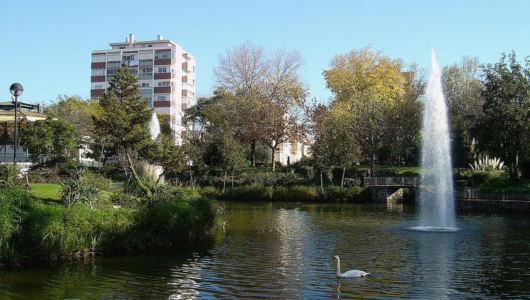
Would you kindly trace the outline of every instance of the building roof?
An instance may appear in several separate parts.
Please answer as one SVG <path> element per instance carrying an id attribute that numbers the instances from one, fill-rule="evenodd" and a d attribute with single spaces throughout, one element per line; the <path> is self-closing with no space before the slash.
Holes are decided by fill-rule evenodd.
<path id="1" fill-rule="evenodd" d="M 30 111 L 38 113 L 40 112 L 40 105 L 31 104 L 18 101 L 19 110 L 24 111 Z M 14 101 L 10 101 L 6 102 L 0 102 L 0 110 L 6 110 L 11 111 L 9 110 L 14 110 L 15 106 L 15 105 Z"/>
<path id="2" fill-rule="evenodd" d="M 46 115 L 26 110 L 22 110 L 17 113 L 17 119 L 21 121 L 19 122 L 28 121 L 33 122 L 39 120 L 44 120 L 48 117 Z M 15 111 L 13 110 L 6 110 L 0 109 L 0 122 L 14 123 Z"/>

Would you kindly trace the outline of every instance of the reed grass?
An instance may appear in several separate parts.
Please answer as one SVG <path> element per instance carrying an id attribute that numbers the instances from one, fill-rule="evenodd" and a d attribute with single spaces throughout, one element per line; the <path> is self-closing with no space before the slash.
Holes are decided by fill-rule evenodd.
<path id="1" fill-rule="evenodd" d="M 159 201 L 154 200 L 150 205 L 140 205 L 134 208 L 116 208 L 111 205 L 92 207 L 80 204 L 67 207 L 56 203 L 33 200 L 22 190 L 9 190 L 0 195 L 0 264 L 15 265 L 22 262 L 44 260 L 58 260 L 91 256 L 99 254 L 148 247 L 154 245 L 162 245 L 173 244 L 183 240 L 202 236 L 209 233 L 216 226 L 220 212 L 218 207 L 210 200 L 192 194 L 188 191 L 172 191 L 173 195 L 186 196 L 182 199 L 176 196 Z"/>

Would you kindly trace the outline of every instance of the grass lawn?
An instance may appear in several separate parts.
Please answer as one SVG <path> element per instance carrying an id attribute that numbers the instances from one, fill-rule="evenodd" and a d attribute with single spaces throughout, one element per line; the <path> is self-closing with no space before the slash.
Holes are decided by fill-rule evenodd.
<path id="1" fill-rule="evenodd" d="M 30 183 L 30 195 L 34 198 L 39 199 L 46 202 L 58 202 L 60 199 L 60 195 L 61 187 L 59 184 L 43 183 Z"/>
<path id="2" fill-rule="evenodd" d="M 33 198 L 38 199 L 44 202 L 54 202 L 58 203 L 60 200 L 60 195 L 61 187 L 59 184 L 43 183 L 30 183 L 30 194 Z M 112 192 L 101 190 L 100 193 L 101 197 L 106 200 L 110 199 Z"/>

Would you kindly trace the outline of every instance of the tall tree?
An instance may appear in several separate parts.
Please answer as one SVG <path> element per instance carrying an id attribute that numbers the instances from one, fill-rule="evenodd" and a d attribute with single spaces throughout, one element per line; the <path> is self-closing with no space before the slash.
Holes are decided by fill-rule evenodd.
<path id="1" fill-rule="evenodd" d="M 519 158 L 529 146 L 528 132 L 530 132 L 530 61 L 527 56 L 524 67 L 516 60 L 516 56 L 513 51 L 510 55 L 503 54 L 500 61 L 494 65 L 489 64 L 483 67 L 484 77 L 483 83 L 484 87 L 482 94 L 484 100 L 483 115 L 479 117 L 478 121 L 473 131 L 478 143 L 478 147 L 492 155 L 501 157 L 508 167 L 509 174 L 513 183 L 517 183 L 519 179 Z"/>
<path id="2" fill-rule="evenodd" d="M 368 47 L 357 50 L 352 50 L 348 53 L 335 55 L 330 63 L 330 69 L 323 71 L 327 86 L 335 96 L 335 101 L 343 102 L 347 104 L 346 108 L 352 116 L 350 126 L 344 129 L 353 131 L 360 145 L 364 146 L 365 153 L 370 159 L 372 172 L 377 151 L 388 132 L 388 117 L 392 107 L 396 104 L 399 95 L 403 93 L 403 84 L 405 79 L 401 71 L 401 61 L 393 60 L 379 52 L 374 52 Z"/>
<path id="3" fill-rule="evenodd" d="M 94 121 L 95 131 L 100 141 L 104 141 L 110 147 L 116 148 L 116 152 L 121 154 L 127 168 L 134 177 L 135 180 L 148 197 L 152 196 L 150 190 L 145 186 L 137 173 L 135 168 L 137 160 L 144 157 L 148 149 L 153 146 L 147 124 L 150 120 L 152 116 L 152 109 L 148 109 L 147 99 L 142 99 L 139 93 L 138 79 L 134 75 L 130 73 L 128 66 L 124 64 L 113 77 L 109 79 L 109 86 L 99 99 L 99 103 L 102 109 L 101 115 L 93 117 Z"/>
<path id="4" fill-rule="evenodd" d="M 270 148 L 272 153 L 271 160 L 273 171 L 275 167 L 274 153 L 278 144 L 291 139 L 297 139 L 301 133 L 302 123 L 300 119 L 307 93 L 305 84 L 298 74 L 303 62 L 299 53 L 295 51 L 291 52 L 282 49 L 267 54 L 263 48 L 248 42 L 226 51 L 226 55 L 220 57 L 218 66 L 214 71 L 218 86 L 225 92 L 226 106 L 225 111 L 230 112 L 231 121 L 240 128 L 241 140 L 249 144 L 251 149 L 251 162 L 255 166 L 255 150 L 258 142 L 262 142 Z"/>
<path id="5" fill-rule="evenodd" d="M 415 159 L 419 159 L 419 152 L 422 121 L 422 108 L 421 97 L 424 93 L 425 85 L 426 84 L 423 70 L 418 69 L 417 65 L 414 64 L 409 67 L 408 71 L 403 73 L 405 77 L 404 92 L 400 97 L 393 109 L 393 113 L 389 117 L 391 132 L 384 144 L 392 144 L 391 149 L 396 149 L 394 154 L 396 162 L 403 162 L 406 164 L 413 163 Z"/>
<path id="6" fill-rule="evenodd" d="M 467 167 L 474 155 L 473 140 L 470 131 L 475 124 L 482 111 L 483 99 L 481 95 L 482 87 L 479 77 L 479 62 L 477 57 L 472 58 L 465 55 L 460 64 L 456 64 L 444 67 L 442 73 L 442 78 L 444 94 L 448 105 L 451 131 L 453 165 L 456 167 Z"/>
<path id="7" fill-rule="evenodd" d="M 80 135 L 79 140 L 84 135 L 92 136 L 93 124 L 92 115 L 96 115 L 95 108 L 98 105 L 91 100 L 84 100 L 79 96 L 73 96 L 61 95 L 57 97 L 57 102 L 54 103 L 46 108 L 46 113 L 49 117 L 56 118 L 60 118 L 71 124 L 77 131 Z"/>

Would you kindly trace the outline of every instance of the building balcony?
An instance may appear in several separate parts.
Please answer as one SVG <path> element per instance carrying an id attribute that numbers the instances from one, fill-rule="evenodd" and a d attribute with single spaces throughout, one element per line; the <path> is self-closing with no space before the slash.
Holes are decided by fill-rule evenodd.
<path id="1" fill-rule="evenodd" d="M 195 87 L 191 84 L 187 82 L 183 82 L 182 84 L 182 88 L 184 89 L 191 90 L 195 89 L 193 88 Z"/>
<path id="2" fill-rule="evenodd" d="M 96 98 L 100 96 L 101 96 L 101 94 L 106 90 L 102 89 L 91 89 L 91 98 Z"/>
<path id="3" fill-rule="evenodd" d="M 155 59 L 154 61 L 154 65 L 171 65 L 173 64 L 173 60 L 171 59 Z"/>
<path id="4" fill-rule="evenodd" d="M 106 62 L 92 62 L 91 65 L 91 69 L 105 69 L 106 67 Z"/>
<path id="5" fill-rule="evenodd" d="M 154 107 L 171 107 L 171 101 L 154 101 L 153 104 L 154 102 Z"/>
<path id="6" fill-rule="evenodd" d="M 154 93 L 162 93 L 167 94 L 172 93 L 172 87 L 154 87 Z"/>
<path id="7" fill-rule="evenodd" d="M 107 81 L 104 79 L 107 77 L 103 76 L 91 76 L 91 82 L 103 82 Z"/>
<path id="8" fill-rule="evenodd" d="M 154 76 L 155 81 L 157 79 L 169 79 L 173 78 L 173 74 L 171 73 L 155 73 Z"/>
<path id="9" fill-rule="evenodd" d="M 187 73 L 191 72 L 190 68 L 189 70 L 189 66 L 188 62 L 184 62 L 183 64 L 182 62 L 182 70 Z"/>

